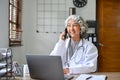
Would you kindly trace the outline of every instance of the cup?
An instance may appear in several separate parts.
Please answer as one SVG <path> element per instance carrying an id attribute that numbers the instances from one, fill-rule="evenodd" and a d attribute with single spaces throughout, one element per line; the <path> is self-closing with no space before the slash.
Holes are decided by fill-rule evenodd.
<path id="1" fill-rule="evenodd" d="M 29 72 L 28 65 L 26 63 L 23 67 L 23 72 L 24 76 L 25 74 L 29 74 Z"/>

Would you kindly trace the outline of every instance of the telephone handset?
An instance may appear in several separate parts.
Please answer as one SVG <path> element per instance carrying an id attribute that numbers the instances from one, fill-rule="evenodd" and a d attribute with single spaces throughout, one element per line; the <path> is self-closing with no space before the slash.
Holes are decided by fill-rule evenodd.
<path id="1" fill-rule="evenodd" d="M 65 33 L 64 37 L 65 39 L 69 37 L 68 36 L 67 28 L 65 28 Z"/>

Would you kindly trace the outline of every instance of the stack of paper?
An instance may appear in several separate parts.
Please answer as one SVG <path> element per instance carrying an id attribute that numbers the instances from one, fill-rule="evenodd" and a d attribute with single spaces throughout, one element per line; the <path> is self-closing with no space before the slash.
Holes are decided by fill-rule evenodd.
<path id="1" fill-rule="evenodd" d="M 88 74 L 81 74 L 81 76 L 80 74 L 76 80 L 105 80 L 106 79 L 106 75 L 100 75 Z"/>

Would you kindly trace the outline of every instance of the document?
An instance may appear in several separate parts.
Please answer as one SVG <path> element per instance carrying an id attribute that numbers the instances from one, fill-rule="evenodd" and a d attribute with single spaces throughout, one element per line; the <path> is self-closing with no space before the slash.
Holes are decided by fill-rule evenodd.
<path id="1" fill-rule="evenodd" d="M 80 74 L 76 80 L 105 80 L 107 76 L 105 75 L 100 75 L 88 74 L 81 74 L 81 76 Z"/>

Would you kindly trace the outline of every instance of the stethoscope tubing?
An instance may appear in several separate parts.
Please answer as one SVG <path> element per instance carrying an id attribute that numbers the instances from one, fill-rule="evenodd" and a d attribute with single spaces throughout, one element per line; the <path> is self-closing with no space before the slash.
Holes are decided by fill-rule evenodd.
<path id="1" fill-rule="evenodd" d="M 69 56 L 69 48 L 71 40 L 70 42 L 69 40 L 69 44 L 66 52 L 66 59 L 65 64 L 67 64 L 68 68 L 70 66 L 69 63 L 71 59 L 72 61 L 74 59 L 75 64 L 78 64 L 81 58 L 78 60 L 76 60 L 77 56 L 78 53 L 77 53 L 80 48 L 83 48 L 81 57 L 83 55 L 84 49 L 83 42 L 83 38 L 82 40 L 82 46 L 80 46 L 75 50 L 74 55 L 75 53 L 74 58 L 73 56 L 70 60 Z"/>

